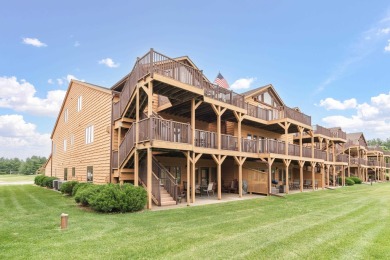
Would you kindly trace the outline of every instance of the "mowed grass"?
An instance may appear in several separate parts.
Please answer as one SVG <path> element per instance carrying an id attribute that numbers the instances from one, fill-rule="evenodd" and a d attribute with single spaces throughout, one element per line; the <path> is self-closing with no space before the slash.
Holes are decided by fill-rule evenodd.
<path id="1" fill-rule="evenodd" d="M 36 175 L 31 175 L 13 174 L 8 174 L 6 175 L 0 175 L 0 184 L 1 182 L 6 183 L 12 182 L 29 181 L 34 181 L 34 177 L 35 179 Z"/>
<path id="2" fill-rule="evenodd" d="M 0 259 L 132 259 L 137 258 L 160 259 L 307 259 L 390 259 L 390 182 L 372 185 L 359 185 L 337 189 L 290 195 L 284 199 L 273 197 L 161 211 L 146 211 L 130 214 L 99 214 L 79 208 L 72 199 L 53 191 L 31 185 L 7 186 L 0 186 Z M 60 216 L 63 212 L 69 214 L 69 228 L 64 231 L 59 230 Z"/>

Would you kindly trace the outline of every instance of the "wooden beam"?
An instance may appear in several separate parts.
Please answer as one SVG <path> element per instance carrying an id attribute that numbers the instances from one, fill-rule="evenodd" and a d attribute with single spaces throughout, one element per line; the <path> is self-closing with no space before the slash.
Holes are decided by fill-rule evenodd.
<path id="1" fill-rule="evenodd" d="M 316 162 L 311 162 L 312 179 L 312 188 L 314 192 L 315 189 L 315 172 Z"/>
<path id="2" fill-rule="evenodd" d="M 298 161 L 298 162 L 300 169 L 300 191 L 303 192 L 303 168 L 305 161 Z"/>
<path id="3" fill-rule="evenodd" d="M 151 209 L 152 207 L 152 152 L 151 148 L 147 148 L 147 185 L 147 190 L 148 198 L 147 205 L 147 209 Z"/>
<path id="4" fill-rule="evenodd" d="M 186 196 L 187 206 L 190 206 L 190 170 L 191 172 L 190 152 L 188 151 L 184 154 L 186 154 L 187 162 L 187 185 Z"/>
<path id="5" fill-rule="evenodd" d="M 271 175 L 272 165 L 275 159 L 275 158 L 268 157 L 268 190 L 267 195 L 270 195 L 271 193 L 271 186 L 272 188 L 271 179 Z"/>
<path id="6" fill-rule="evenodd" d="M 134 186 L 138 186 L 139 182 L 139 154 L 137 149 L 135 147 L 134 154 Z"/>
<path id="7" fill-rule="evenodd" d="M 148 84 L 148 93 L 147 91 L 148 99 L 148 117 L 151 117 L 153 113 L 153 83 L 151 80 Z"/>

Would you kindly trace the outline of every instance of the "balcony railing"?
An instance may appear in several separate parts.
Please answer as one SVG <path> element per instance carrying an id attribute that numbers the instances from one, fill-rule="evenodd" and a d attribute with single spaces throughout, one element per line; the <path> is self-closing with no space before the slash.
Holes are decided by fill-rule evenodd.
<path id="1" fill-rule="evenodd" d="M 133 147 L 134 147 L 135 141 L 135 127 L 133 124 L 127 132 L 119 147 L 119 156 L 120 166 L 124 162 L 127 156 L 130 152 Z"/>
<path id="2" fill-rule="evenodd" d="M 198 147 L 210 148 L 217 149 L 217 133 L 215 132 L 205 131 L 196 129 L 195 132 L 195 146 Z"/>
<path id="3" fill-rule="evenodd" d="M 225 150 L 229 150 L 236 151 L 238 150 L 238 141 L 237 137 L 230 135 L 221 134 L 221 149 Z"/>
<path id="4" fill-rule="evenodd" d="M 333 138 L 337 138 L 344 139 L 345 141 L 346 137 L 346 132 L 345 132 L 340 129 L 332 129 L 334 130 L 330 130 Z"/>
<path id="5" fill-rule="evenodd" d="M 318 149 L 315 148 L 314 151 L 314 158 L 324 160 L 326 160 L 326 152 L 322 150 Z"/>
<path id="6" fill-rule="evenodd" d="M 190 129 L 191 129 L 189 124 L 167 120 L 159 118 L 152 117 L 139 121 L 139 141 L 153 140 L 168 141 L 168 142 L 183 143 L 189 144 L 191 140 L 190 138 L 191 134 L 190 133 Z"/>
<path id="7" fill-rule="evenodd" d="M 294 109 L 284 106 L 281 110 L 281 118 L 288 118 L 310 126 L 311 124 L 311 117 L 300 112 Z"/>
<path id="8" fill-rule="evenodd" d="M 367 163 L 368 166 L 380 166 L 380 163 L 377 161 L 368 160 Z"/>
<path id="9" fill-rule="evenodd" d="M 254 153 L 258 153 L 259 151 L 259 140 L 252 140 L 244 138 L 242 138 L 241 141 L 242 152 Z"/>
<path id="10" fill-rule="evenodd" d="M 337 154 L 336 161 L 339 162 L 348 162 L 348 155 L 346 154 L 339 154 L 338 156 Z"/>
<path id="11" fill-rule="evenodd" d="M 311 127 L 313 128 L 315 134 L 320 134 L 325 136 L 332 137 L 332 135 L 331 131 L 327 128 L 323 127 L 319 125 L 315 125 Z"/>

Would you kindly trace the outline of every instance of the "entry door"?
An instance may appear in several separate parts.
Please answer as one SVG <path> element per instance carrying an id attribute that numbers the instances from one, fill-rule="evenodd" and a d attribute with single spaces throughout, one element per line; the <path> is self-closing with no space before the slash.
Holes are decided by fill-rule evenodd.
<path id="1" fill-rule="evenodd" d="M 208 184 L 209 180 L 209 168 L 201 168 L 201 184 L 202 186 L 206 186 Z"/>

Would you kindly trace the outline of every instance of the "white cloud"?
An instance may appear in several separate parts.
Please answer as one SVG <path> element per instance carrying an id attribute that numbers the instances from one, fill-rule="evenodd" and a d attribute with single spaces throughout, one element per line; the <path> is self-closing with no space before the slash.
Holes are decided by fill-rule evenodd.
<path id="1" fill-rule="evenodd" d="M 63 85 L 64 84 L 63 79 L 59 78 L 57 80 L 58 85 Z"/>
<path id="2" fill-rule="evenodd" d="M 48 84 L 54 84 L 54 81 L 52 79 L 48 79 L 47 83 L 48 81 Z"/>
<path id="3" fill-rule="evenodd" d="M 120 64 L 116 63 L 110 58 L 107 58 L 103 59 L 97 62 L 100 64 L 103 64 L 107 66 L 108 67 L 112 68 L 119 67 Z"/>
<path id="4" fill-rule="evenodd" d="M 356 99 L 352 98 L 353 99 L 344 100 L 343 102 L 336 100 L 332 98 L 326 98 L 325 100 L 321 100 L 320 102 L 320 106 L 325 107 L 325 109 L 330 110 L 334 109 L 335 110 L 343 110 L 347 109 L 354 108 L 357 106 L 357 103 Z"/>
<path id="5" fill-rule="evenodd" d="M 19 115 L 0 115 L 0 147 L 3 147 L 0 150 L 0 157 L 12 158 L 16 157 L 24 159 L 33 155 L 43 156 L 48 157 L 49 153 L 50 155 L 51 145 L 50 134 L 44 134 L 38 133 L 36 129 L 36 125 L 29 123 L 24 120 L 23 116 Z"/>
<path id="6" fill-rule="evenodd" d="M 388 40 L 388 42 L 386 46 L 384 48 L 385 52 L 390 52 L 390 40 Z"/>
<path id="7" fill-rule="evenodd" d="M 250 88 L 252 83 L 257 79 L 254 78 L 243 78 L 236 80 L 231 86 L 230 85 L 231 89 L 246 89 Z"/>
<path id="8" fill-rule="evenodd" d="M 390 27 L 388 28 L 381 28 L 378 32 L 378 34 L 389 34 L 390 32 Z"/>
<path id="9" fill-rule="evenodd" d="M 361 104 L 357 104 L 356 101 L 351 102 L 351 108 L 355 109 L 356 113 L 350 116 L 340 115 L 334 115 L 326 117 L 322 119 L 326 127 L 333 127 L 338 126 L 342 127 L 343 131 L 350 132 L 363 132 L 367 139 L 376 138 L 383 138 L 381 139 L 389 138 L 390 128 L 390 92 L 387 94 L 380 94 L 371 98 L 369 103 L 365 102 Z M 328 106 L 348 106 L 345 101 L 343 102 L 338 101 L 331 98 L 326 99 L 329 100 L 334 100 L 330 102 L 328 101 L 322 106 L 328 109 Z"/>
<path id="10" fill-rule="evenodd" d="M 29 45 L 31 45 L 37 47 L 47 47 L 47 44 L 44 43 L 39 40 L 40 39 L 34 38 L 23 38 L 23 43 Z"/>
<path id="11" fill-rule="evenodd" d="M 23 80 L 18 81 L 16 77 L 0 77 L 0 108 L 7 108 L 12 109 L 16 111 L 27 112 L 34 115 L 57 116 L 59 110 L 66 92 L 63 90 L 55 90 L 47 92 L 46 98 L 40 98 L 36 96 L 36 91 L 35 87 L 31 84 Z"/>

